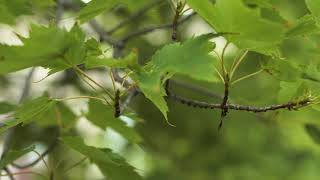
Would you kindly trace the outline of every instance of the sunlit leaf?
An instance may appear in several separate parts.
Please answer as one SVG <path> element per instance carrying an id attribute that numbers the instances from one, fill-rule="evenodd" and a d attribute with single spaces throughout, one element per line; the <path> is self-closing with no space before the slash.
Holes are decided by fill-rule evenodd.
<path id="1" fill-rule="evenodd" d="M 30 67 L 34 66 L 38 66 L 44 63 L 49 62 L 54 60 L 66 51 L 69 43 L 64 40 L 67 38 L 67 32 L 61 29 L 54 27 L 48 27 L 39 26 L 33 25 L 30 34 L 30 38 L 26 38 L 22 40 L 24 45 L 22 46 L 16 46 L 0 45 L 0 74 L 4 74 L 16 71 Z M 49 41 L 51 45 L 44 45 L 48 43 Z"/>

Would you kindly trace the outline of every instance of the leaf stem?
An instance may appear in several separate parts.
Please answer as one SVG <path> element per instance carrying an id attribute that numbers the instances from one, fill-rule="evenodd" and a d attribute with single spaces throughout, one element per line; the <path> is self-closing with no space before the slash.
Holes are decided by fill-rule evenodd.
<path id="1" fill-rule="evenodd" d="M 216 67 L 214 67 L 215 72 L 217 73 L 223 83 L 224 85 L 225 83 L 225 82 L 224 78 Z"/>
<path id="2" fill-rule="evenodd" d="M 240 64 L 243 60 L 246 55 L 247 55 L 248 51 L 249 50 L 245 50 L 245 52 L 240 56 L 238 60 L 235 60 L 231 68 L 230 73 L 230 80 L 231 80 L 235 72 L 239 66 Z"/>
<path id="3" fill-rule="evenodd" d="M 97 90 L 94 86 L 90 84 L 91 83 L 87 81 L 82 75 L 83 74 L 81 74 L 77 71 L 75 71 L 76 73 L 80 78 L 82 80 L 95 91 L 97 92 Z M 101 96 L 108 105 L 111 105 L 110 101 L 109 103 L 108 101 L 102 94 Z"/>
<path id="4" fill-rule="evenodd" d="M 101 88 L 112 100 L 114 100 L 114 96 L 105 88 L 93 79 L 83 71 L 79 68 L 77 66 L 73 66 L 73 68 L 85 77 L 92 82 L 97 86 Z"/>
<path id="5" fill-rule="evenodd" d="M 67 174 L 68 172 L 82 163 L 89 158 L 85 157 L 83 158 L 69 167 L 65 170 L 64 170 L 63 174 Z"/>
<path id="6" fill-rule="evenodd" d="M 50 169 L 47 163 L 44 159 L 44 158 L 41 154 L 34 150 L 32 151 L 37 154 L 39 159 L 41 159 L 41 160 L 44 164 L 48 171 L 50 172 Z"/>
<path id="7" fill-rule="evenodd" d="M 109 73 L 110 79 L 111 79 L 114 92 L 116 92 L 116 88 L 114 76 L 113 77 L 112 69 L 110 69 Z"/>
<path id="8" fill-rule="evenodd" d="M 55 101 L 64 101 L 68 100 L 83 99 L 93 99 L 98 100 L 104 102 L 105 102 L 105 100 L 101 98 L 92 96 L 78 96 L 74 97 L 60 98 L 54 98 Z"/>
<path id="9" fill-rule="evenodd" d="M 250 74 L 244 76 L 232 82 L 231 85 L 233 85 L 241 81 L 256 75 L 264 71 L 262 70 L 264 69 L 260 69 L 260 70 Z"/>
<path id="10" fill-rule="evenodd" d="M 225 66 L 224 62 L 225 64 L 224 58 L 225 60 L 225 53 L 227 48 L 229 44 L 229 42 L 227 42 L 224 47 L 222 51 L 221 60 L 221 68 L 223 73 L 223 77 L 226 79 L 227 70 L 226 70 Z M 226 83 L 226 80 L 225 81 Z"/>

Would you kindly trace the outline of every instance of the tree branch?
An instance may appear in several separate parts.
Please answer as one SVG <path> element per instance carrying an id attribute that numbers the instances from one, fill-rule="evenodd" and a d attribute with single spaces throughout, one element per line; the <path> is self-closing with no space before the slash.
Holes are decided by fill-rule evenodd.
<path id="1" fill-rule="evenodd" d="M 124 20 L 122 21 L 117 25 L 113 28 L 106 32 L 110 35 L 117 31 L 119 29 L 131 22 L 137 18 L 143 15 L 148 11 L 157 5 L 158 5 L 163 2 L 165 2 L 162 0 L 154 0 L 154 1 L 141 8 L 141 9 L 137 11 L 130 16 Z"/>
<path id="2" fill-rule="evenodd" d="M 223 125 L 223 121 L 225 117 L 226 117 L 228 112 L 228 108 L 226 106 L 227 103 L 229 98 L 229 81 L 230 81 L 228 73 L 225 74 L 224 83 L 224 95 L 221 105 L 222 109 L 223 108 L 221 112 L 221 116 L 220 123 L 218 127 L 219 131 L 221 129 Z"/>
<path id="3" fill-rule="evenodd" d="M 228 103 L 228 86 L 225 90 L 224 96 L 222 97 L 209 91 L 202 88 L 181 83 L 174 81 L 173 82 L 177 85 L 188 88 L 194 91 L 213 97 L 218 98 L 223 100 L 223 102 L 219 104 L 211 103 L 200 101 L 190 99 L 178 96 L 168 91 L 167 93 L 167 97 L 177 102 L 190 106 L 197 108 L 210 109 L 222 109 L 222 117 L 224 117 L 228 110 L 232 110 L 245 111 L 257 113 L 272 111 L 281 110 L 279 109 L 297 110 L 305 106 L 309 105 L 313 102 L 310 98 L 306 98 L 295 102 L 290 102 L 282 104 L 276 104 L 263 107 L 250 106 L 231 103 Z M 90 24 L 93 28 L 100 36 L 101 40 L 110 44 L 114 46 L 114 52 L 113 57 L 118 58 L 122 56 L 122 51 L 125 43 L 133 38 L 150 33 L 156 30 L 163 29 L 171 28 L 175 29 L 175 22 L 154 26 L 144 28 L 128 34 L 120 39 L 118 40 L 113 39 L 110 35 L 111 34 L 123 26 L 131 20 L 137 17 L 146 12 L 149 9 L 147 8 L 137 12 L 127 19 L 120 23 L 115 27 L 109 31 L 105 31 L 102 27 L 100 27 L 96 21 L 91 21 Z M 185 22 L 195 15 L 197 13 L 193 13 L 189 15 L 176 22 L 176 25 L 181 24 Z M 117 72 L 117 70 L 113 70 L 113 75 L 116 82 L 122 83 L 123 79 Z M 127 81 L 124 82 L 124 87 L 128 88 L 132 85 Z M 136 92 L 141 92 L 137 87 L 133 90 Z"/>
<path id="4" fill-rule="evenodd" d="M 115 47 L 122 47 L 123 45 L 122 41 L 118 41 L 112 38 L 107 31 L 104 30 L 97 22 L 98 21 L 92 20 L 90 21 L 89 22 L 90 26 L 92 27 L 95 32 L 99 35 L 100 39 L 100 41 L 102 41 L 106 42 L 111 45 Z"/>
<path id="5" fill-rule="evenodd" d="M 171 98 L 173 100 L 182 104 L 196 108 L 209 109 L 228 109 L 235 110 L 252 112 L 257 113 L 272 111 L 275 111 L 280 109 L 297 110 L 300 108 L 304 107 L 311 104 L 312 102 L 311 98 L 307 98 L 294 102 L 290 102 L 282 104 L 276 104 L 263 107 L 250 106 L 242 105 L 238 104 L 228 103 L 224 106 L 222 106 L 222 104 L 213 103 L 209 103 L 201 101 L 194 100 L 178 96 L 174 94 L 170 93 L 169 93 L 167 98 Z"/>
<path id="6" fill-rule="evenodd" d="M 32 68 L 29 72 L 25 80 L 22 90 L 21 95 L 19 99 L 19 104 L 21 104 L 26 98 L 29 94 L 31 86 L 30 88 L 30 86 L 31 80 L 35 70 L 35 68 Z M 3 151 L 1 157 L 1 159 L 5 156 L 10 149 L 12 145 L 11 139 L 16 130 L 14 126 L 13 128 L 9 129 L 6 135 L 4 140 Z M 5 170 L 6 166 L 4 169 Z"/>
<path id="7" fill-rule="evenodd" d="M 30 90 L 30 87 L 31 83 L 30 85 L 34 72 L 35 72 L 35 68 L 33 67 L 28 74 L 25 80 L 21 95 L 19 99 L 19 103 L 21 103 L 26 99 L 29 94 Z"/>
<path id="8" fill-rule="evenodd" d="M 15 180 L 13 173 L 10 171 L 8 167 L 4 167 L 3 169 L 6 173 L 10 180 Z"/>
<path id="9" fill-rule="evenodd" d="M 147 35 L 145 34 L 150 33 L 156 30 L 171 28 L 173 27 L 173 23 L 169 23 L 167 24 L 166 24 L 155 26 L 148 27 L 138 30 L 127 35 L 123 37 L 120 41 L 125 42 L 129 41 L 130 39 L 143 35 Z M 197 13 L 193 13 L 181 19 L 178 23 L 179 24 L 181 24 L 185 22 L 195 15 Z"/>
<path id="10" fill-rule="evenodd" d="M 45 150 L 42 154 L 40 154 L 38 158 L 33 161 L 29 163 L 24 165 L 20 165 L 16 163 L 12 162 L 14 163 L 11 163 L 12 166 L 19 169 L 25 169 L 31 167 L 35 165 L 39 162 L 47 155 L 51 152 L 53 151 L 57 144 L 57 140 L 56 140 L 47 148 L 46 152 Z"/>

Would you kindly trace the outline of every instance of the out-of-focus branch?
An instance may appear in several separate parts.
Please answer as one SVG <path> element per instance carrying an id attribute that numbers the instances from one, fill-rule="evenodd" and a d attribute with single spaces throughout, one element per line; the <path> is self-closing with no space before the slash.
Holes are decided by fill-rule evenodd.
<path id="1" fill-rule="evenodd" d="M 60 21 L 61 21 L 64 9 L 64 8 L 63 4 L 64 0 L 57 0 L 57 6 L 56 15 L 56 19 L 55 19 L 57 26 Z"/>
<path id="2" fill-rule="evenodd" d="M 8 167 L 4 167 L 4 169 L 3 169 L 6 173 L 10 180 L 15 180 L 13 173 L 10 171 Z"/>
<path id="3" fill-rule="evenodd" d="M 11 163 L 12 166 L 19 169 L 25 169 L 31 167 L 35 165 L 39 162 L 47 155 L 51 152 L 53 151 L 57 144 L 57 140 L 55 140 L 43 153 L 39 155 L 39 157 L 33 161 L 27 164 L 23 165 L 22 165 L 15 163 Z"/>
<path id="4" fill-rule="evenodd" d="M 155 26 L 147 27 L 133 32 L 128 34 L 128 35 L 125 36 L 119 41 L 126 42 L 133 38 L 143 35 L 145 35 L 152 32 L 156 30 L 172 28 L 173 27 L 173 23 L 169 23 L 167 24 L 159 25 Z M 189 15 L 188 15 L 180 20 L 178 23 L 179 24 L 181 24 L 185 22 L 195 15 L 196 13 L 195 14 L 194 12 Z"/>
<path id="5" fill-rule="evenodd" d="M 31 82 L 33 75 L 35 71 L 35 68 L 33 67 L 28 74 L 25 80 L 21 95 L 19 99 L 19 103 L 22 103 L 26 98 L 29 94 L 31 87 L 30 89 L 31 83 Z"/>
<path id="6" fill-rule="evenodd" d="M 137 11 L 127 18 L 122 21 L 117 25 L 108 31 L 106 32 L 111 35 L 112 34 L 117 31 L 117 30 L 130 23 L 130 22 L 143 15 L 148 11 L 157 5 L 161 4 L 162 2 L 166 2 L 162 0 L 154 0 L 154 1 L 141 8 L 141 9 Z"/>
<path id="7" fill-rule="evenodd" d="M 32 68 L 28 74 L 25 80 L 22 90 L 19 100 L 19 104 L 21 104 L 26 98 L 29 95 L 30 89 L 31 80 L 35 70 L 35 68 Z M 2 159 L 6 154 L 10 148 L 11 146 L 11 142 L 10 140 L 14 133 L 15 129 L 16 128 L 11 128 L 7 133 L 5 138 L 3 148 L 3 152 L 1 156 Z"/>
<path id="8" fill-rule="evenodd" d="M 118 40 L 115 39 L 94 20 L 91 20 L 89 23 L 95 32 L 100 36 L 100 40 L 105 42 L 115 47 L 120 47 L 120 49 L 123 48 L 123 47 L 125 43 L 133 38 L 150 33 L 156 30 L 163 29 L 173 28 L 173 23 L 171 23 L 160 25 L 147 27 L 143 29 L 139 30 L 136 31 L 128 34 Z M 183 18 L 179 21 L 178 20 L 178 25 L 181 24 L 185 22 L 195 15 L 195 13 L 193 13 Z"/>
<path id="9" fill-rule="evenodd" d="M 97 22 L 98 21 L 93 20 L 92 19 L 89 23 L 93 29 L 99 36 L 101 41 L 107 42 L 109 44 L 115 47 L 122 47 L 123 45 L 122 41 L 118 41 L 112 38 L 107 31 L 104 30 Z"/>
<path id="10" fill-rule="evenodd" d="M 36 68 L 32 68 L 28 74 L 26 78 L 23 86 L 21 95 L 19 99 L 19 104 L 21 104 L 26 98 L 29 94 L 31 86 L 31 82 L 35 69 Z M 3 148 L 3 152 L 1 156 L 1 159 L 5 156 L 10 149 L 12 145 L 11 140 L 13 135 L 15 131 L 15 127 L 14 127 L 10 129 L 9 129 L 5 137 L 4 142 Z M 10 178 L 10 179 L 14 180 L 14 178 L 12 174 L 8 168 L 9 167 L 4 167 L 3 170 L 5 170 L 8 175 Z"/>

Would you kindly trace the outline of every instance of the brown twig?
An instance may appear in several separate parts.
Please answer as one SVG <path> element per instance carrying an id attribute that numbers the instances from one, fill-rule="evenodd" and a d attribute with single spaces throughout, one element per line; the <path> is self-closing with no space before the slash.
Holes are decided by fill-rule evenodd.
<path id="1" fill-rule="evenodd" d="M 308 98 L 307 98 L 294 102 L 290 102 L 282 104 L 276 104 L 263 107 L 250 106 L 242 105 L 238 104 L 228 103 L 224 106 L 220 104 L 216 103 L 211 103 L 200 101 L 190 99 L 178 96 L 174 94 L 170 93 L 167 96 L 173 100 L 182 104 L 196 108 L 207 109 L 228 109 L 234 110 L 251 112 L 258 113 L 280 110 L 280 109 L 297 110 L 302 107 L 304 107 L 311 104 L 312 102 L 313 101 Z"/>
<path id="2" fill-rule="evenodd" d="M 224 119 L 227 115 L 228 111 L 228 107 L 227 109 L 226 105 L 228 101 L 229 95 L 229 81 L 230 81 L 228 73 L 226 73 L 225 76 L 224 83 L 225 81 L 224 86 L 224 95 L 223 100 L 221 104 L 222 109 L 223 108 L 221 112 L 221 116 L 220 121 L 218 128 L 219 131 L 222 128 Z"/>
<path id="3" fill-rule="evenodd" d="M 120 91 L 118 90 L 117 89 L 115 93 L 114 106 L 114 117 L 118 118 L 121 114 L 120 99 Z"/>

